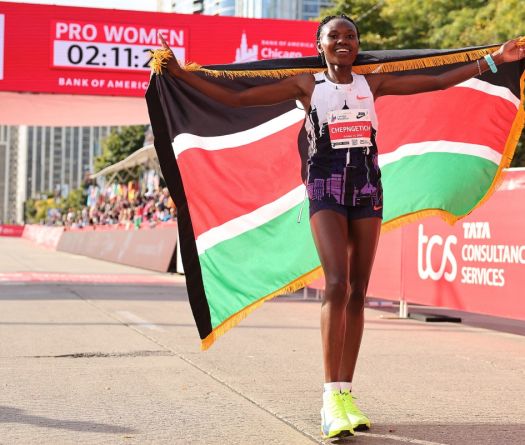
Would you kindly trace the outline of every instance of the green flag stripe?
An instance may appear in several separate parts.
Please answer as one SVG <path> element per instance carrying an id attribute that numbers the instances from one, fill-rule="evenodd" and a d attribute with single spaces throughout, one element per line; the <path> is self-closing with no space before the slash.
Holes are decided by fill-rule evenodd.
<path id="1" fill-rule="evenodd" d="M 216 245 L 199 256 L 205 289 L 211 314 L 212 327 L 214 328 L 231 316 L 249 305 L 283 287 L 319 266 L 319 261 L 312 238 L 308 218 L 308 203 L 306 200 L 300 224 L 297 220 L 301 204 L 259 227 Z"/>
<path id="2" fill-rule="evenodd" d="M 486 159 L 475 156 L 449 153 L 428 153 L 420 156 L 407 156 L 396 162 L 386 165 L 382 169 L 382 179 L 384 191 L 384 223 L 405 214 L 425 209 L 442 209 L 458 216 L 469 213 L 488 191 L 499 165 Z"/>
<path id="3" fill-rule="evenodd" d="M 306 201 L 300 225 L 297 219 L 302 204 L 294 207 L 281 215 L 253 229 L 215 245 L 199 256 L 206 292 L 211 313 L 212 327 L 216 327 L 233 315 L 319 266 L 319 261 L 311 235 L 308 218 L 308 204 Z M 497 165 L 488 160 L 474 156 L 445 153 L 428 153 L 423 155 L 407 156 L 396 162 L 386 165 L 383 169 L 383 183 L 385 194 L 385 222 L 405 214 L 427 209 L 442 208 L 456 215 L 462 215 L 469 212 L 485 194 L 497 169 Z M 436 171 L 440 171 L 440 175 L 430 175 Z"/>

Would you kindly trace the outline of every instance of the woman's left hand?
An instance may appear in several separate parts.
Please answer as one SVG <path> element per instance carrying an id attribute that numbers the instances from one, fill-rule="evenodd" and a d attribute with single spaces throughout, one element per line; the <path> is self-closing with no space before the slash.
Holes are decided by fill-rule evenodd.
<path id="1" fill-rule="evenodd" d="M 518 40 L 519 41 L 523 42 L 523 39 L 518 38 L 508 41 L 504 44 L 496 51 L 491 55 L 495 60 L 500 63 L 517 61 L 518 60 L 525 58 L 525 44 L 521 43 L 521 45 L 518 44 Z"/>

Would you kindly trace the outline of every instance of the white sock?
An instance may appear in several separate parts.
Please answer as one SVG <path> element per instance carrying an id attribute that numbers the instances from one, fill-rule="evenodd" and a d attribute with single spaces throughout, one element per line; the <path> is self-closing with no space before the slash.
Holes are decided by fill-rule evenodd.
<path id="1" fill-rule="evenodd" d="M 339 382 L 341 391 L 346 391 L 347 389 L 350 393 L 352 390 L 352 382 Z"/>
<path id="2" fill-rule="evenodd" d="M 328 391 L 339 390 L 341 389 L 340 384 L 340 382 L 330 382 L 328 383 L 324 383 L 323 388 L 325 392 Z"/>

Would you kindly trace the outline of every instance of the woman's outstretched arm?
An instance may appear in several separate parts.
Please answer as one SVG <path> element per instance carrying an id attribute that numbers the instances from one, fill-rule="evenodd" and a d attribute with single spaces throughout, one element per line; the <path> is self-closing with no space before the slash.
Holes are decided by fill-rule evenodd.
<path id="1" fill-rule="evenodd" d="M 477 62 L 473 62 L 464 66 L 450 70 L 438 75 L 413 75 L 399 76 L 388 74 L 375 74 L 367 75 L 367 80 L 371 88 L 375 98 L 386 95 L 406 95 L 445 89 L 458 84 L 479 74 L 479 71 L 485 71 L 489 69 L 487 61 L 483 58 Z M 518 38 L 507 42 L 491 55 L 497 65 L 507 62 L 515 61 L 525 57 L 525 46 L 517 46 Z"/>
<path id="2" fill-rule="evenodd" d="M 199 91 L 215 100 L 231 107 L 258 106 L 277 104 L 289 100 L 300 100 L 308 110 L 309 102 L 315 84 L 312 74 L 303 74 L 286 78 L 280 81 L 267 85 L 249 88 L 241 91 L 236 91 L 210 82 L 203 78 L 181 68 L 174 56 L 172 55 L 167 64 L 167 70 L 171 75 L 180 79 Z M 164 49 L 170 49 L 163 37 L 159 33 L 159 37 L 163 45 Z"/>

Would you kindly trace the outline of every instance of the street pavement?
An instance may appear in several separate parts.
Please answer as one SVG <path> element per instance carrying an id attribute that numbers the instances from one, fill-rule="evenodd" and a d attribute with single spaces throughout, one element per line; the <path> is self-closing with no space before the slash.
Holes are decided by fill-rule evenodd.
<path id="1" fill-rule="evenodd" d="M 265 304 L 205 352 L 199 351 L 199 339 L 187 299 L 183 276 L 161 274 L 44 249 L 22 239 L 0 238 L 0 444 L 303 444 L 322 443 L 319 430 L 322 372 L 318 300 L 303 300 L 300 293 L 279 298 Z M 365 332 L 354 384 L 359 406 L 372 418 L 372 430 L 335 443 L 378 445 L 397 444 L 442 445 L 525 444 L 525 336 L 451 323 L 439 324 L 392 318 L 390 313 L 367 307 Z M 45 273 L 85 275 L 85 283 L 63 280 L 44 282 L 33 278 Z M 148 275 L 148 282 L 125 283 L 140 275 Z M 115 284 L 97 281 L 97 276 L 115 277 Z M 12 279 L 13 272 L 30 279 Z"/>

